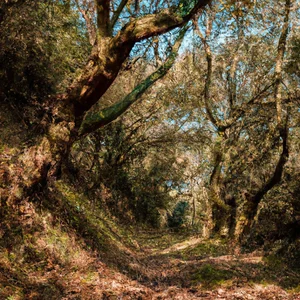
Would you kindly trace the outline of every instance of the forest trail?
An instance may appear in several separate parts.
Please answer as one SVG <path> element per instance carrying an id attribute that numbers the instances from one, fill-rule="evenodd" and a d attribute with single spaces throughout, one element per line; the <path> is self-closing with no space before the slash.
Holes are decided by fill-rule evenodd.
<path id="1" fill-rule="evenodd" d="M 263 252 L 241 253 L 234 244 L 222 239 L 204 239 L 195 234 L 185 230 L 176 232 L 155 229 L 151 230 L 135 227 L 130 227 L 117 223 L 96 206 L 91 206 L 86 198 L 76 192 L 72 187 L 60 182 L 57 186 L 57 200 L 45 201 L 43 208 L 34 203 L 26 202 L 22 203 L 22 214 L 15 216 L 15 224 L 19 224 L 13 235 L 5 237 L 15 242 L 11 249 L 0 246 L 0 300 L 61 300 L 136 299 L 140 300 L 161 299 L 247 299 L 283 299 L 300 300 L 300 274 L 293 270 L 279 258 L 273 255 L 265 256 Z"/>
<path id="2" fill-rule="evenodd" d="M 0 299 L 11 300 L 31 299 L 36 300 L 65 300 L 74 299 L 81 300 L 109 299 L 113 300 L 122 299 L 152 300 L 165 299 L 237 299 L 241 300 L 262 299 L 279 299 L 300 300 L 300 274 L 292 270 L 282 261 L 274 256 L 265 257 L 259 252 L 241 254 L 225 241 L 216 239 L 206 240 L 193 236 L 189 237 L 186 233 L 176 234 L 164 231 L 139 231 L 126 237 L 132 246 L 120 250 L 115 243 L 108 253 L 115 261 L 114 265 L 110 263 L 105 255 L 80 249 L 73 238 L 65 244 L 62 254 L 69 258 L 65 261 L 58 257 L 54 246 L 50 250 L 53 256 L 33 264 L 32 259 L 38 260 L 36 249 L 31 255 L 30 262 L 22 261 L 13 258 L 12 253 L 8 259 L 4 252 L 0 253 Z M 63 234 L 63 239 L 55 242 L 59 244 L 67 241 L 67 236 Z M 61 233 L 55 231 L 57 240 Z M 71 257 L 66 251 L 74 251 Z M 38 240 L 41 247 L 43 240 Z"/>
<path id="3" fill-rule="evenodd" d="M 299 286 L 300 276 L 274 257 L 264 258 L 260 252 L 241 254 L 231 246 L 220 240 L 205 240 L 193 236 L 189 238 L 181 236 L 181 240 L 174 242 L 171 234 L 153 237 L 141 234 L 138 239 L 141 246 L 141 251 L 139 259 L 140 265 L 138 269 L 139 276 L 138 281 L 150 289 L 154 293 L 141 299 L 261 299 L 300 299 Z"/>
<path id="4" fill-rule="evenodd" d="M 22 214 L 16 216 L 15 223 L 19 225 L 11 236 L 7 236 L 8 241 L 15 241 L 11 249 L 0 246 L 0 300 L 66 300 L 135 299 L 139 300 L 172 299 L 283 299 L 300 300 L 300 274 L 293 270 L 281 259 L 273 255 L 265 256 L 263 252 L 241 253 L 234 244 L 222 239 L 204 239 L 188 231 L 173 232 L 166 230 L 152 230 L 118 224 L 102 210 L 88 204 L 88 201 L 69 186 L 60 183 L 57 187 L 63 192 L 56 195 L 60 201 L 45 201 L 43 209 L 35 203 L 26 202 L 22 204 Z"/>

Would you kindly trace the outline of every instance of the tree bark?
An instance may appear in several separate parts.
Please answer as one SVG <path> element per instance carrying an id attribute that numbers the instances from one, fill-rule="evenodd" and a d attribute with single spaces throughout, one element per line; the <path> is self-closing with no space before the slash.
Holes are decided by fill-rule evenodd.
<path id="1" fill-rule="evenodd" d="M 144 16 L 140 18 L 135 18 L 127 23 L 115 36 L 110 36 L 109 30 L 105 27 L 110 25 L 107 17 L 103 16 L 106 26 L 102 19 L 98 23 L 97 45 L 93 49 L 87 64 L 80 77 L 75 80 L 64 97 L 74 104 L 74 109 L 76 117 L 80 117 L 94 105 L 108 89 L 118 75 L 123 63 L 129 55 L 135 43 L 153 36 L 165 33 L 175 28 L 180 27 L 187 23 L 200 9 L 205 7 L 210 1 L 205 0 L 197 2 L 193 8 L 187 14 L 183 15 L 174 10 L 165 9 L 157 13 Z M 104 15 L 102 8 L 104 1 L 98 0 L 98 14 Z"/>
<path id="2" fill-rule="evenodd" d="M 133 91 L 127 95 L 124 99 L 109 107 L 98 112 L 93 112 L 86 114 L 85 118 L 82 123 L 79 132 L 80 136 L 91 132 L 98 128 L 102 127 L 108 124 L 114 120 L 119 116 L 125 112 L 130 106 L 138 100 L 144 92 L 158 80 L 165 76 L 169 70 L 173 65 L 177 56 L 179 48 L 183 39 L 187 29 L 185 28 L 181 30 L 181 31 L 176 41 L 168 58 L 164 64 L 133 89 Z"/>
<path id="3" fill-rule="evenodd" d="M 84 114 L 96 103 L 112 84 L 135 43 L 152 36 L 162 34 L 177 27 L 181 27 L 189 21 L 193 15 L 206 5 L 209 1 L 198 1 L 195 5 L 187 14 L 183 15 L 165 9 L 157 13 L 134 19 L 128 22 L 115 36 L 111 36 L 110 28 L 111 24 L 108 11 L 110 1 L 104 0 L 97 0 L 98 29 L 97 36 L 97 42 L 93 48 L 91 55 L 80 77 L 76 79 L 66 93 L 49 101 L 49 110 L 44 118 L 45 124 L 44 135 L 38 138 L 35 145 L 24 149 L 12 165 L 3 162 L 0 166 L 0 178 L 3 182 L 0 192 L 1 203 L 12 203 L 25 197 L 39 185 L 47 184 L 48 180 L 59 177 L 66 162 L 70 148 L 78 136 L 78 132 L 82 122 Z M 112 121 L 122 113 L 152 84 L 166 73 L 174 61 L 175 57 L 173 53 L 171 58 L 167 61 L 166 65 L 161 68 L 151 77 L 146 79 L 141 90 L 134 90 L 122 104 L 118 104 L 118 114 L 115 107 L 108 109 L 106 124 Z M 93 131 L 103 125 L 100 121 L 93 129 Z"/>
<path id="4" fill-rule="evenodd" d="M 263 198 L 267 193 L 269 191 L 276 185 L 281 182 L 283 172 L 285 164 L 288 160 L 289 155 L 288 136 L 289 129 L 288 124 L 288 114 L 287 116 L 284 129 L 279 130 L 281 131 L 280 135 L 282 139 L 282 150 L 275 168 L 274 172 L 267 182 L 252 196 L 247 199 L 246 207 L 243 215 L 237 226 L 238 231 L 236 233 L 236 237 L 237 235 L 242 242 L 249 234 L 255 222 L 255 218 L 257 214 L 259 206 Z"/>
<path id="5" fill-rule="evenodd" d="M 289 154 L 289 147 L 288 142 L 289 128 L 288 124 L 289 114 L 289 109 L 287 108 L 285 123 L 282 119 L 282 101 L 281 97 L 282 71 L 283 60 L 286 51 L 286 47 L 289 29 L 289 17 L 293 0 L 286 0 L 285 5 L 285 9 L 284 20 L 277 48 L 277 52 L 275 72 L 274 91 L 274 98 L 276 106 L 277 118 L 277 127 L 282 143 L 282 149 L 274 171 L 272 175 L 262 187 L 252 196 L 247 199 L 246 208 L 241 220 L 239 220 L 237 235 L 241 241 L 249 234 L 255 222 L 255 218 L 257 214 L 259 205 L 266 193 L 272 189 L 276 184 L 280 183 L 285 165 L 288 160 Z"/>
<path id="6" fill-rule="evenodd" d="M 224 134 L 226 128 L 222 124 L 223 122 L 216 116 L 215 116 L 210 104 L 211 100 L 211 88 L 213 81 L 213 55 L 210 46 L 207 41 L 210 36 L 213 22 L 210 17 L 207 17 L 205 37 L 202 33 L 197 22 L 193 19 L 194 27 L 204 46 L 207 64 L 207 73 L 205 81 L 204 94 L 204 100 L 206 111 L 208 118 L 215 127 L 218 135 L 213 151 L 214 158 L 213 169 L 210 178 L 208 195 L 212 203 L 212 217 L 213 225 L 212 234 L 221 234 L 222 230 L 227 226 L 226 222 L 229 216 L 229 207 L 222 198 L 220 193 L 221 187 L 221 175 L 222 165 L 224 158 L 224 145 L 226 138 Z"/>

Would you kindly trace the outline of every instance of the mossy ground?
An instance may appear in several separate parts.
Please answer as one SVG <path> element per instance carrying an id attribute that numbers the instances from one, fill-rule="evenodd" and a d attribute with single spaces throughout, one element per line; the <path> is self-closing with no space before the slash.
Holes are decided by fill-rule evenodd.
<path id="1" fill-rule="evenodd" d="M 11 300 L 33 299 L 37 300 L 96 299 L 211 299 L 221 298 L 226 299 L 300 299 L 300 277 L 298 272 L 292 269 L 280 258 L 273 256 L 263 258 L 261 254 L 235 254 L 232 245 L 225 240 L 219 239 L 204 240 L 188 230 L 176 232 L 168 230 L 150 230 L 146 227 L 121 224 L 100 206 L 101 201 L 91 200 L 77 187 L 66 181 L 61 180 L 48 184 L 46 193 L 39 192 L 21 201 L 13 208 L 7 207 L 0 224 L 0 299 Z M 26 135 L 21 135 L 23 125 L 15 120 L 10 120 L 9 110 L 2 110 L 4 126 L 0 128 L 1 137 L 0 144 L 0 160 L 13 163 L 14 159 L 30 138 Z M 6 169 L 0 174 L 4 179 Z"/>
<path id="2" fill-rule="evenodd" d="M 195 299 L 215 299 L 221 295 L 224 299 L 271 299 L 280 295 L 281 299 L 296 299 L 300 297 L 299 273 L 291 268 L 280 258 L 274 255 L 263 257 L 262 253 L 243 254 L 235 253 L 233 248 L 226 240 L 218 239 L 205 240 L 186 230 L 178 232 L 150 230 L 146 228 L 120 225 L 98 206 L 93 203 L 83 194 L 77 192 L 75 187 L 65 181 L 58 181 L 49 188 L 51 193 L 21 202 L 15 214 L 10 237 L 5 237 L 4 231 L 0 249 L 0 299 L 12 300 L 25 299 L 158 299 Z"/>

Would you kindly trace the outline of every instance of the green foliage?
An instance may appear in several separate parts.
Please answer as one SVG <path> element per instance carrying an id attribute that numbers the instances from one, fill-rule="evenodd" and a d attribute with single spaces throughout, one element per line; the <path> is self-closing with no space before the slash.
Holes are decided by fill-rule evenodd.
<path id="1" fill-rule="evenodd" d="M 41 102 L 47 97 L 55 93 L 63 91 L 75 74 L 77 68 L 81 66 L 88 53 L 89 49 L 85 33 L 77 12 L 71 9 L 68 9 L 64 3 L 55 1 L 45 0 L 43 1 L 23 1 L 14 5 L 2 3 L 1 7 L 2 17 L 0 39 L 0 91 L 1 101 L 5 100 L 18 104 L 23 104 L 31 101 L 36 102 Z"/>
<path id="2" fill-rule="evenodd" d="M 234 277 L 234 273 L 233 272 L 229 270 L 219 269 L 214 266 L 210 264 L 206 264 L 203 266 L 196 272 L 192 275 L 192 279 L 194 284 L 201 284 L 207 287 L 213 287 L 233 278 Z"/>
<path id="3" fill-rule="evenodd" d="M 141 118 L 135 123 L 134 121 L 135 126 L 128 126 L 125 119 L 111 124 L 99 131 L 91 135 L 88 139 L 84 140 L 74 148 L 74 158 L 79 156 L 81 161 L 78 165 L 78 159 L 74 161 L 79 171 L 91 185 L 96 188 L 92 189 L 96 192 L 97 186 L 102 185 L 110 192 L 110 196 L 106 198 L 104 205 L 115 215 L 124 219 L 133 217 L 135 221 L 149 224 L 155 227 L 161 226 L 165 212 L 173 200 L 169 192 L 182 184 L 184 168 L 177 168 L 176 164 L 176 158 L 174 151 L 159 144 L 150 145 L 146 142 L 152 138 L 145 135 L 144 127 L 152 129 L 145 120 Z M 90 155 L 85 154 L 79 154 L 81 149 L 89 149 Z"/>
<path id="4" fill-rule="evenodd" d="M 181 201 L 177 203 L 173 210 L 172 214 L 170 215 L 168 215 L 168 226 L 172 228 L 178 228 L 182 226 L 185 222 L 185 219 L 189 206 L 188 202 L 184 201 Z"/>

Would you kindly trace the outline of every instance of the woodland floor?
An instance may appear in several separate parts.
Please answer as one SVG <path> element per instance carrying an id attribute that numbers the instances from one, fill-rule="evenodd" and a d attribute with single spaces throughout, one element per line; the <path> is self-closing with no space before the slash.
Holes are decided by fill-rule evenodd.
<path id="1" fill-rule="evenodd" d="M 162 242 L 162 237 L 152 237 L 154 243 L 145 248 L 140 260 L 148 277 L 139 280 L 153 291 L 153 296 L 148 299 L 300 299 L 299 286 L 299 275 L 286 267 L 281 261 L 274 257 L 263 258 L 262 253 L 240 254 L 238 249 L 234 249 L 224 242 L 217 240 L 205 240 L 192 236 L 187 238 L 183 234 L 181 242 L 175 242 L 169 234 L 163 237 L 171 242 L 168 246 Z M 144 239 L 149 241 L 149 237 L 146 233 Z"/>
<path id="2" fill-rule="evenodd" d="M 0 257 L 0 299 L 12 300 L 25 299 L 136 299 L 300 299 L 300 274 L 290 269 L 279 259 L 272 256 L 263 259 L 262 253 L 241 254 L 231 246 L 220 240 L 204 240 L 195 236 L 187 236 L 187 234 L 176 234 L 162 231 L 158 232 L 140 231 L 135 233 L 135 238 L 126 236 L 133 247 L 121 250 L 127 254 L 122 257 L 115 268 L 109 262 L 105 265 L 102 258 L 94 252 L 82 250 L 73 245 L 74 256 L 64 261 L 62 256 L 71 250 L 64 249 L 65 253 L 56 254 L 55 246 L 44 245 L 52 258 L 36 259 L 37 268 L 32 268 L 32 257 L 30 263 L 22 262 L 23 266 L 14 257 L 13 253 L 8 255 L 3 252 Z M 54 244 L 67 243 L 66 247 L 71 247 L 76 238 L 66 242 L 67 236 L 61 236 L 56 232 L 57 239 Z M 110 252 L 112 257 L 119 254 L 112 248 Z M 33 257 L 38 256 L 38 251 L 34 249 Z M 44 243 L 40 239 L 39 244 Z"/>
<path id="3" fill-rule="evenodd" d="M 159 231 L 121 225 L 69 185 L 63 182 L 57 182 L 56 191 L 52 190 L 52 199 L 35 198 L 30 201 L 24 200 L 5 220 L 0 222 L 0 300 L 56 300 L 139 299 L 287 299 L 300 299 L 300 273 L 293 269 L 280 258 L 257 251 L 253 253 L 244 254 L 225 240 L 215 239 L 205 240 L 186 231 L 177 233 L 164 230 Z"/>
<path id="4" fill-rule="evenodd" d="M 18 203 L 18 206 L 6 212 L 4 220 L 0 220 L 0 300 L 58 300 L 133 299 L 294 299 L 300 299 L 300 274 L 289 266 L 280 258 L 260 252 L 244 254 L 226 241 L 216 239 L 205 240 L 187 232 L 151 231 L 140 228 L 130 228 L 120 225 L 102 210 L 100 202 L 98 207 L 81 192 L 71 184 L 61 181 L 49 187 L 51 197 L 41 194 Z M 13 162 L 27 137 L 22 137 L 21 123 L 13 122 L 8 118 L 9 110 L 0 110 L 0 121 L 3 125 L 0 129 L 2 140 L 0 144 L 0 162 Z"/>

